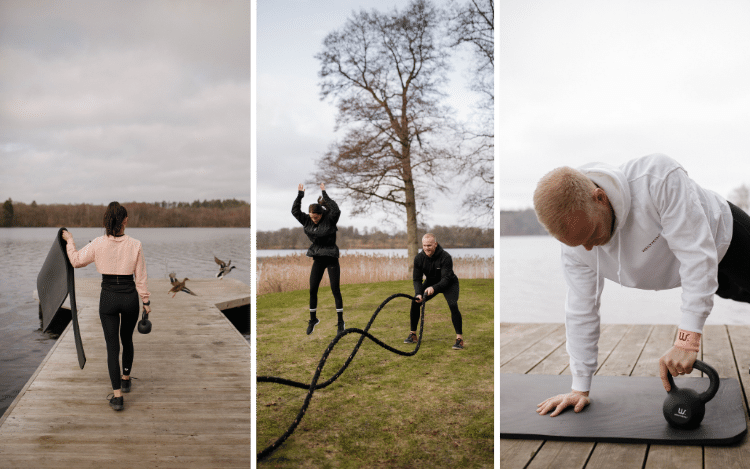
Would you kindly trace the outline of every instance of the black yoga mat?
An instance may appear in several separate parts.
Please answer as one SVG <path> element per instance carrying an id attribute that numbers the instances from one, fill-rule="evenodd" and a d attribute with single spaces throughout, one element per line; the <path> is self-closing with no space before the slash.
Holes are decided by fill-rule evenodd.
<path id="1" fill-rule="evenodd" d="M 43 320 L 43 328 L 45 332 L 67 296 L 70 295 L 71 313 L 76 347 L 79 365 L 81 369 L 84 367 L 86 360 L 78 324 L 77 311 L 75 299 L 74 269 L 68 258 L 66 250 L 66 243 L 62 236 L 62 232 L 66 228 L 61 228 L 58 232 L 37 279 L 37 288 Z"/>
<path id="2" fill-rule="evenodd" d="M 577 414 L 571 409 L 567 409 L 555 418 L 536 414 L 537 404 L 554 395 L 570 392 L 571 376 L 554 375 L 500 374 L 500 438 L 540 439 L 632 443 L 655 443 L 675 445 L 725 445 L 741 440 L 747 432 L 747 428 L 741 388 L 737 379 L 721 379 L 718 391 L 714 398 L 706 404 L 706 414 L 701 424 L 696 430 L 678 430 L 668 425 L 662 413 L 662 405 L 667 394 L 659 377 L 616 377 L 594 376 L 591 389 L 591 403 L 581 412 Z M 708 378 L 681 378 L 676 381 L 679 388 L 687 387 L 703 393 L 708 387 Z"/>

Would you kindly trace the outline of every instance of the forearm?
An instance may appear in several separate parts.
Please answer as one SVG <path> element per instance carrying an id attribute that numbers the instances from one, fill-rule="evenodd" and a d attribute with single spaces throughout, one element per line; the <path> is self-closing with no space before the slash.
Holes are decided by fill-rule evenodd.
<path id="1" fill-rule="evenodd" d="M 302 213 L 301 208 L 301 202 L 304 195 L 304 191 L 298 191 L 298 195 L 293 204 L 291 212 L 294 217 L 301 223 L 304 225 L 305 221 L 304 220 L 305 214 Z"/>
<path id="2" fill-rule="evenodd" d="M 325 190 L 322 190 L 322 196 L 330 210 L 330 216 L 336 221 L 337 221 L 341 213 L 339 206 L 330 198 Z"/>

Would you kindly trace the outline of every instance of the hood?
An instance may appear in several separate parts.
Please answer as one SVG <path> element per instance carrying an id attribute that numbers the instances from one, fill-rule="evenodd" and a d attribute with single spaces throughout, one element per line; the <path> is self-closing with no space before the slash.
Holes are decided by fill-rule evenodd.
<path id="1" fill-rule="evenodd" d="M 591 163 L 578 168 L 578 169 L 606 192 L 615 213 L 615 228 L 612 234 L 612 240 L 614 236 L 624 224 L 630 211 L 631 203 L 631 195 L 629 185 L 626 177 L 622 170 L 617 167 L 603 163 Z"/>

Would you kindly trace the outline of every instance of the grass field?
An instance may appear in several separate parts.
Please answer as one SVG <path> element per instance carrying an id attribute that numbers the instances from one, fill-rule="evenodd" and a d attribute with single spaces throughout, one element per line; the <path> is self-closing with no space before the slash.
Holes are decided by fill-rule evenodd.
<path id="1" fill-rule="evenodd" d="M 459 305 L 463 318 L 463 330 L 466 347 L 463 351 L 451 350 L 455 337 L 448 307 L 441 294 L 426 304 L 423 343 L 415 356 L 405 357 L 389 352 L 368 339 L 364 341 L 351 365 L 335 383 L 315 392 L 305 415 L 295 431 L 278 450 L 259 463 L 259 467 L 298 468 L 457 468 L 492 468 L 494 455 L 493 364 L 493 297 L 494 279 L 461 280 Z M 307 290 L 261 295 L 257 297 L 257 374 L 277 376 L 309 384 L 325 348 L 336 335 L 336 315 L 330 288 L 321 288 L 318 297 L 318 317 L 321 321 L 311 336 L 305 335 L 309 315 Z M 297 415 L 306 395 L 306 390 L 269 383 L 257 383 L 257 452 L 261 451 L 284 433 Z M 380 303 L 393 293 L 413 294 L 411 281 L 342 285 L 346 326 L 363 329 Z M 414 345 L 402 343 L 409 331 L 409 299 L 396 298 L 381 311 L 369 332 L 391 346 L 406 351 L 413 351 Z M 346 360 L 360 336 L 351 333 L 339 341 L 325 365 L 319 383 L 331 377 Z"/>
<path id="2" fill-rule="evenodd" d="M 341 275 L 340 284 L 368 283 L 398 280 L 410 280 L 413 261 L 405 257 L 381 255 L 359 254 L 348 254 L 340 257 Z M 303 254 L 280 256 L 257 259 L 257 294 L 262 295 L 268 293 L 300 290 L 309 288 L 309 276 L 313 260 Z M 494 258 L 483 258 L 474 256 L 465 258 L 454 258 L 453 263 L 454 270 L 459 279 L 494 279 Z M 324 275 L 321 286 L 330 286 L 328 275 Z"/>

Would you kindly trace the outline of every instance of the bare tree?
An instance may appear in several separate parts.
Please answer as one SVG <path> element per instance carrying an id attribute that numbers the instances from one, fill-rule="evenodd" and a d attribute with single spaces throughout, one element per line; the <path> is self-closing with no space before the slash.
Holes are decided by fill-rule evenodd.
<path id="1" fill-rule="evenodd" d="M 464 45 L 472 49 L 474 61 L 472 69 L 474 77 L 471 88 L 482 96 L 472 121 L 463 125 L 461 149 L 457 161 L 456 172 L 464 178 L 467 195 L 462 203 L 466 210 L 464 218 L 476 221 L 483 221 L 491 225 L 494 219 L 494 0 L 468 0 L 462 3 L 452 1 L 450 7 L 449 35 L 454 48 Z"/>
<path id="2" fill-rule="evenodd" d="M 320 60 L 321 97 L 333 99 L 338 107 L 336 129 L 346 128 L 347 132 L 341 141 L 334 143 L 318 163 L 317 181 L 330 181 L 332 186 L 344 188 L 346 198 L 354 202 L 355 214 L 368 213 L 374 205 L 406 216 L 408 253 L 410 257 L 416 256 L 420 244 L 417 221 L 419 210 L 427 205 L 427 190 L 444 190 L 441 160 L 450 156 L 443 138 L 450 128 L 449 109 L 440 103 L 444 96 L 440 88 L 446 81 L 447 53 L 438 29 L 443 23 L 443 14 L 427 0 L 412 0 L 402 13 L 397 10 L 387 13 L 361 11 L 353 14 L 342 29 L 331 33 L 324 39 L 324 50 L 315 57 Z"/>
<path id="3" fill-rule="evenodd" d="M 750 207 L 750 188 L 746 184 L 742 184 L 741 186 L 732 190 L 729 195 L 728 199 L 734 204 L 738 207 L 747 212 Z"/>
<path id="4" fill-rule="evenodd" d="M 483 94 L 487 100 L 484 105 L 492 106 L 494 102 L 494 0 L 469 0 L 464 3 L 451 2 L 451 9 L 450 36 L 454 47 L 464 44 L 470 45 L 474 53 L 475 60 L 473 68 L 476 80 L 472 89 Z"/>

